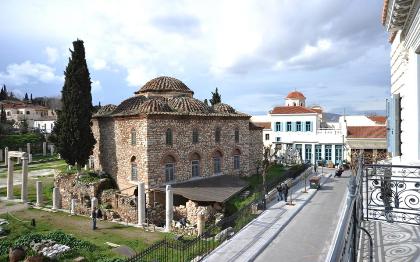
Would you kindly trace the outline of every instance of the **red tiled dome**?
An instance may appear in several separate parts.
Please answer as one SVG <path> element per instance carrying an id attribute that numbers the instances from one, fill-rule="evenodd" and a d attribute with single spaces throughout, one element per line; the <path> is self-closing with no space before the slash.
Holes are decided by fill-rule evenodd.
<path id="1" fill-rule="evenodd" d="M 222 103 L 217 103 L 219 104 L 215 104 L 213 107 L 216 112 L 223 113 L 235 114 L 236 112 L 234 108 L 227 104 Z"/>
<path id="2" fill-rule="evenodd" d="M 306 99 L 306 98 L 302 93 L 297 91 L 292 91 L 294 92 L 289 93 L 286 98 L 291 99 L 297 99 L 301 100 L 302 99 Z"/>
<path id="3" fill-rule="evenodd" d="M 187 112 L 204 113 L 208 113 L 210 112 L 210 108 L 201 101 L 197 99 L 189 97 L 179 96 L 181 97 L 176 97 L 170 100 L 169 101 L 168 103 L 171 108 L 179 112 Z"/>
<path id="4" fill-rule="evenodd" d="M 136 91 L 135 94 L 139 94 L 149 92 L 159 92 L 161 93 L 175 91 L 183 93 L 188 93 L 193 94 L 194 92 L 187 87 L 183 82 L 175 78 L 171 77 L 164 76 L 160 76 L 149 81 L 145 84 L 143 86 L 140 90 Z"/>

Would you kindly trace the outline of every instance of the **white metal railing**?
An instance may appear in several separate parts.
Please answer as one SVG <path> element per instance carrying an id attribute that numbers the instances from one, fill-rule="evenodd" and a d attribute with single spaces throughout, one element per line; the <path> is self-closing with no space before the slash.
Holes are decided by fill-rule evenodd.
<path id="1" fill-rule="evenodd" d="M 341 129 L 327 128 L 320 128 L 316 130 L 316 133 L 319 134 L 330 134 L 341 135 L 342 133 Z"/>

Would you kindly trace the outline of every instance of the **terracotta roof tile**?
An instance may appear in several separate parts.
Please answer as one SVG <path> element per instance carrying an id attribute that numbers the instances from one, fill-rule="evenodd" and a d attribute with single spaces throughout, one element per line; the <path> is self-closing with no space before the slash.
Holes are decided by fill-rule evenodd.
<path id="1" fill-rule="evenodd" d="M 387 117 L 385 116 L 368 116 L 368 118 L 378 124 L 385 124 L 387 119 Z"/>
<path id="2" fill-rule="evenodd" d="M 260 123 L 250 122 L 249 123 L 249 129 L 252 130 L 260 130 L 264 128 L 258 124 Z"/>
<path id="3" fill-rule="evenodd" d="M 313 113 L 317 113 L 317 111 L 305 107 L 299 106 L 279 106 L 281 107 L 276 107 L 269 113 L 274 114 L 298 114 Z"/>
<path id="4" fill-rule="evenodd" d="M 349 126 L 347 129 L 347 138 L 386 138 L 387 132 L 386 126 Z"/>
<path id="5" fill-rule="evenodd" d="M 271 123 L 269 122 L 253 122 L 253 124 L 260 127 L 264 129 L 271 129 Z"/>
<path id="6" fill-rule="evenodd" d="M 305 97 L 302 93 L 297 91 L 292 91 L 294 92 L 290 92 L 287 96 L 286 98 L 295 99 L 305 99 Z"/>

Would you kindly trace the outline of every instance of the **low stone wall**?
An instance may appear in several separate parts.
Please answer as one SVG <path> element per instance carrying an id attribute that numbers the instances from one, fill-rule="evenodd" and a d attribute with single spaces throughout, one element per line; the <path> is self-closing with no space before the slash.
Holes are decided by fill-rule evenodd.
<path id="1" fill-rule="evenodd" d="M 183 217 L 185 217 L 190 224 L 194 225 L 198 222 L 197 221 L 198 214 L 203 214 L 205 221 L 209 221 L 214 220 L 214 216 L 217 212 L 221 210 L 223 208 L 217 203 L 216 203 L 212 205 L 205 206 L 201 206 L 196 202 L 190 200 L 186 203 L 185 207 L 184 205 L 176 206 L 174 208 L 174 220 L 178 220 Z"/>

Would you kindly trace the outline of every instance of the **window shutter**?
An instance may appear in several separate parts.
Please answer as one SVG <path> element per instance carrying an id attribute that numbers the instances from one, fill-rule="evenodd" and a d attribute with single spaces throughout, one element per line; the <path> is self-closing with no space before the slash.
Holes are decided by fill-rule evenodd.
<path id="1" fill-rule="evenodd" d="M 313 129 L 312 124 L 312 120 L 310 123 L 310 130 L 308 131 L 312 131 Z"/>
<path id="2" fill-rule="evenodd" d="M 394 144 L 394 156 L 400 156 L 401 154 L 401 108 L 400 103 L 401 97 L 400 99 L 400 94 L 394 94 L 393 97 L 393 112 L 394 122 L 394 140 L 393 138 Z"/>
<path id="3" fill-rule="evenodd" d="M 387 100 L 387 109 L 386 107 L 387 113 L 387 150 L 393 154 L 394 154 L 394 142 L 393 144 L 394 138 L 394 123 L 395 123 L 393 111 L 394 107 L 394 100 L 392 99 Z"/>
<path id="4" fill-rule="evenodd" d="M 283 123 L 281 122 L 279 123 L 280 127 L 280 131 L 283 131 Z"/>
<path id="5" fill-rule="evenodd" d="M 294 133 L 296 130 L 296 122 L 291 122 L 292 130 Z"/>

